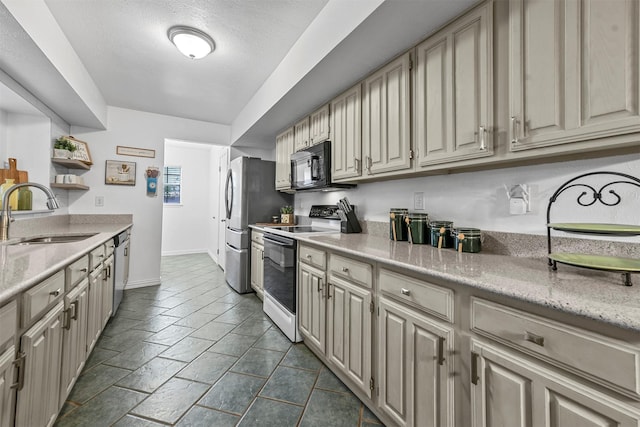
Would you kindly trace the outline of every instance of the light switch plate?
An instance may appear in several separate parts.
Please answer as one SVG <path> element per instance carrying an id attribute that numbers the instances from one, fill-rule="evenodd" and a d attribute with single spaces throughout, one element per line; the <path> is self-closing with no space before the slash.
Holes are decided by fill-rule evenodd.
<path id="1" fill-rule="evenodd" d="M 424 204 L 424 193 L 422 192 L 414 192 L 414 209 L 417 210 L 423 210 L 425 209 Z"/>
<path id="2" fill-rule="evenodd" d="M 104 196 L 95 196 L 95 206 L 98 207 L 103 207 L 104 205 Z"/>

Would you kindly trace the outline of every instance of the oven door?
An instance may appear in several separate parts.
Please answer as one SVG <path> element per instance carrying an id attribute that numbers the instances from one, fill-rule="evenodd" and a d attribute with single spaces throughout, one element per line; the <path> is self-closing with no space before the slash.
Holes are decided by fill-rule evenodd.
<path id="1" fill-rule="evenodd" d="M 263 263 L 264 271 L 264 291 L 272 297 L 291 313 L 296 314 L 296 241 L 282 236 L 264 233 L 264 259 Z"/>

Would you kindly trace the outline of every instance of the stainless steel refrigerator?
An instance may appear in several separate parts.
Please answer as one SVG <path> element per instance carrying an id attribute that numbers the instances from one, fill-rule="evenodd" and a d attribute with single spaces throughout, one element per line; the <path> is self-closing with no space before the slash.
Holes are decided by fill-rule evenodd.
<path id="1" fill-rule="evenodd" d="M 292 204 L 294 196 L 275 190 L 275 162 L 262 160 L 257 158 L 240 157 L 231 161 L 227 175 L 225 188 L 226 228 L 225 278 L 228 284 L 239 293 L 251 292 L 250 281 L 250 230 L 248 226 L 259 222 L 271 222 L 271 216 L 279 214 L 280 207 Z"/>

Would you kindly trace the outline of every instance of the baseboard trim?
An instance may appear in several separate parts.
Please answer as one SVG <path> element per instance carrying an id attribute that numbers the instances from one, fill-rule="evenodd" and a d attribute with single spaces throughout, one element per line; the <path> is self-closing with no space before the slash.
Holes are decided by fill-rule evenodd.
<path id="1" fill-rule="evenodd" d="M 129 281 L 126 285 L 124 290 L 146 287 L 160 285 L 161 283 L 160 279 L 158 277 L 157 279 L 153 279 L 134 281 Z"/>

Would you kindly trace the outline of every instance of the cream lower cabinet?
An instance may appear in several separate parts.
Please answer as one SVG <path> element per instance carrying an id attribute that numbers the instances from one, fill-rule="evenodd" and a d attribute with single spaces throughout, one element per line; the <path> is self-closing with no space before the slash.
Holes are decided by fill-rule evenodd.
<path id="1" fill-rule="evenodd" d="M 360 176 L 362 172 L 362 123 L 361 100 L 361 85 L 360 83 L 331 101 L 332 144 L 331 151 L 332 160 L 331 164 L 332 170 L 332 181 L 339 181 Z"/>
<path id="2" fill-rule="evenodd" d="M 306 342 L 310 342 L 324 354 L 326 350 L 326 339 L 325 335 L 326 327 L 326 313 L 327 311 L 325 303 L 326 281 L 326 272 L 299 261 L 298 268 L 298 327 Z"/>
<path id="3" fill-rule="evenodd" d="M 99 337 L 102 330 L 102 306 L 103 284 L 103 271 L 100 269 L 96 269 L 89 274 L 88 293 L 88 309 L 87 332 L 87 354 L 91 352 L 95 345 Z"/>
<path id="4" fill-rule="evenodd" d="M 250 284 L 260 299 L 263 299 L 264 266 L 263 262 L 264 258 L 264 246 L 256 241 L 251 242 L 250 265 Z M 255 231 L 252 231 L 252 240 L 254 239 L 254 235 Z"/>
<path id="5" fill-rule="evenodd" d="M 20 375 L 17 398 L 16 427 L 48 426 L 53 425 L 59 410 L 60 381 L 62 350 L 62 343 L 64 311 L 64 305 L 61 301 L 21 337 L 20 348 L 21 355 L 24 359 Z"/>
<path id="6" fill-rule="evenodd" d="M 3 352 L 0 356 L 0 427 L 8 427 L 12 426 L 12 417 L 15 392 L 11 385 L 13 385 L 16 371 L 14 362 L 15 356 L 15 346 L 12 345 Z"/>
<path id="7" fill-rule="evenodd" d="M 509 15 L 509 79 L 510 93 L 509 116 L 511 120 L 509 132 L 511 150 L 516 151 L 541 147 L 575 143 L 605 137 L 640 132 L 640 65 L 637 59 L 640 54 L 640 7 L 637 1 L 608 1 L 598 0 L 564 1 L 511 0 Z M 605 145 L 601 142 L 592 146 L 601 148 Z"/>
<path id="8" fill-rule="evenodd" d="M 330 363 L 343 372 L 369 397 L 374 386 L 371 374 L 372 326 L 373 307 L 371 290 L 361 288 L 335 276 L 331 275 L 328 285 L 327 294 L 327 339 L 326 354 Z"/>
<path id="9" fill-rule="evenodd" d="M 493 36 L 493 2 L 489 1 L 460 18 L 416 47 L 413 95 L 413 124 L 417 171 L 437 164 L 493 155 Z"/>
<path id="10" fill-rule="evenodd" d="M 113 301 L 114 279 L 113 272 L 114 258 L 112 254 L 103 262 L 102 275 L 102 282 L 101 311 L 101 331 L 105 327 L 111 316 L 113 309 Z"/>
<path id="11" fill-rule="evenodd" d="M 640 424 L 640 413 L 617 399 L 553 371 L 540 364 L 533 362 L 514 351 L 506 350 L 474 340 L 472 347 L 471 363 L 472 399 L 472 427 L 599 427 L 603 426 L 636 427 Z"/>
<path id="12" fill-rule="evenodd" d="M 379 301 L 378 357 L 379 361 L 379 407 L 400 426 L 435 426 L 442 427 L 455 425 L 454 400 L 453 342 L 454 338 L 453 327 L 431 319 L 407 306 L 382 296 Z"/>
<path id="13" fill-rule="evenodd" d="M 364 158 L 363 177 L 393 173 L 410 169 L 411 165 L 410 106 L 410 54 L 406 53 L 366 78 L 363 84 L 362 119 L 362 146 Z"/>
<path id="14" fill-rule="evenodd" d="M 61 408 L 65 401 L 83 368 L 87 357 L 87 338 L 88 306 L 88 289 L 89 283 L 88 278 L 85 278 L 64 297 L 65 315 L 63 330 L 62 359 L 60 389 L 60 400 L 59 405 Z"/>

